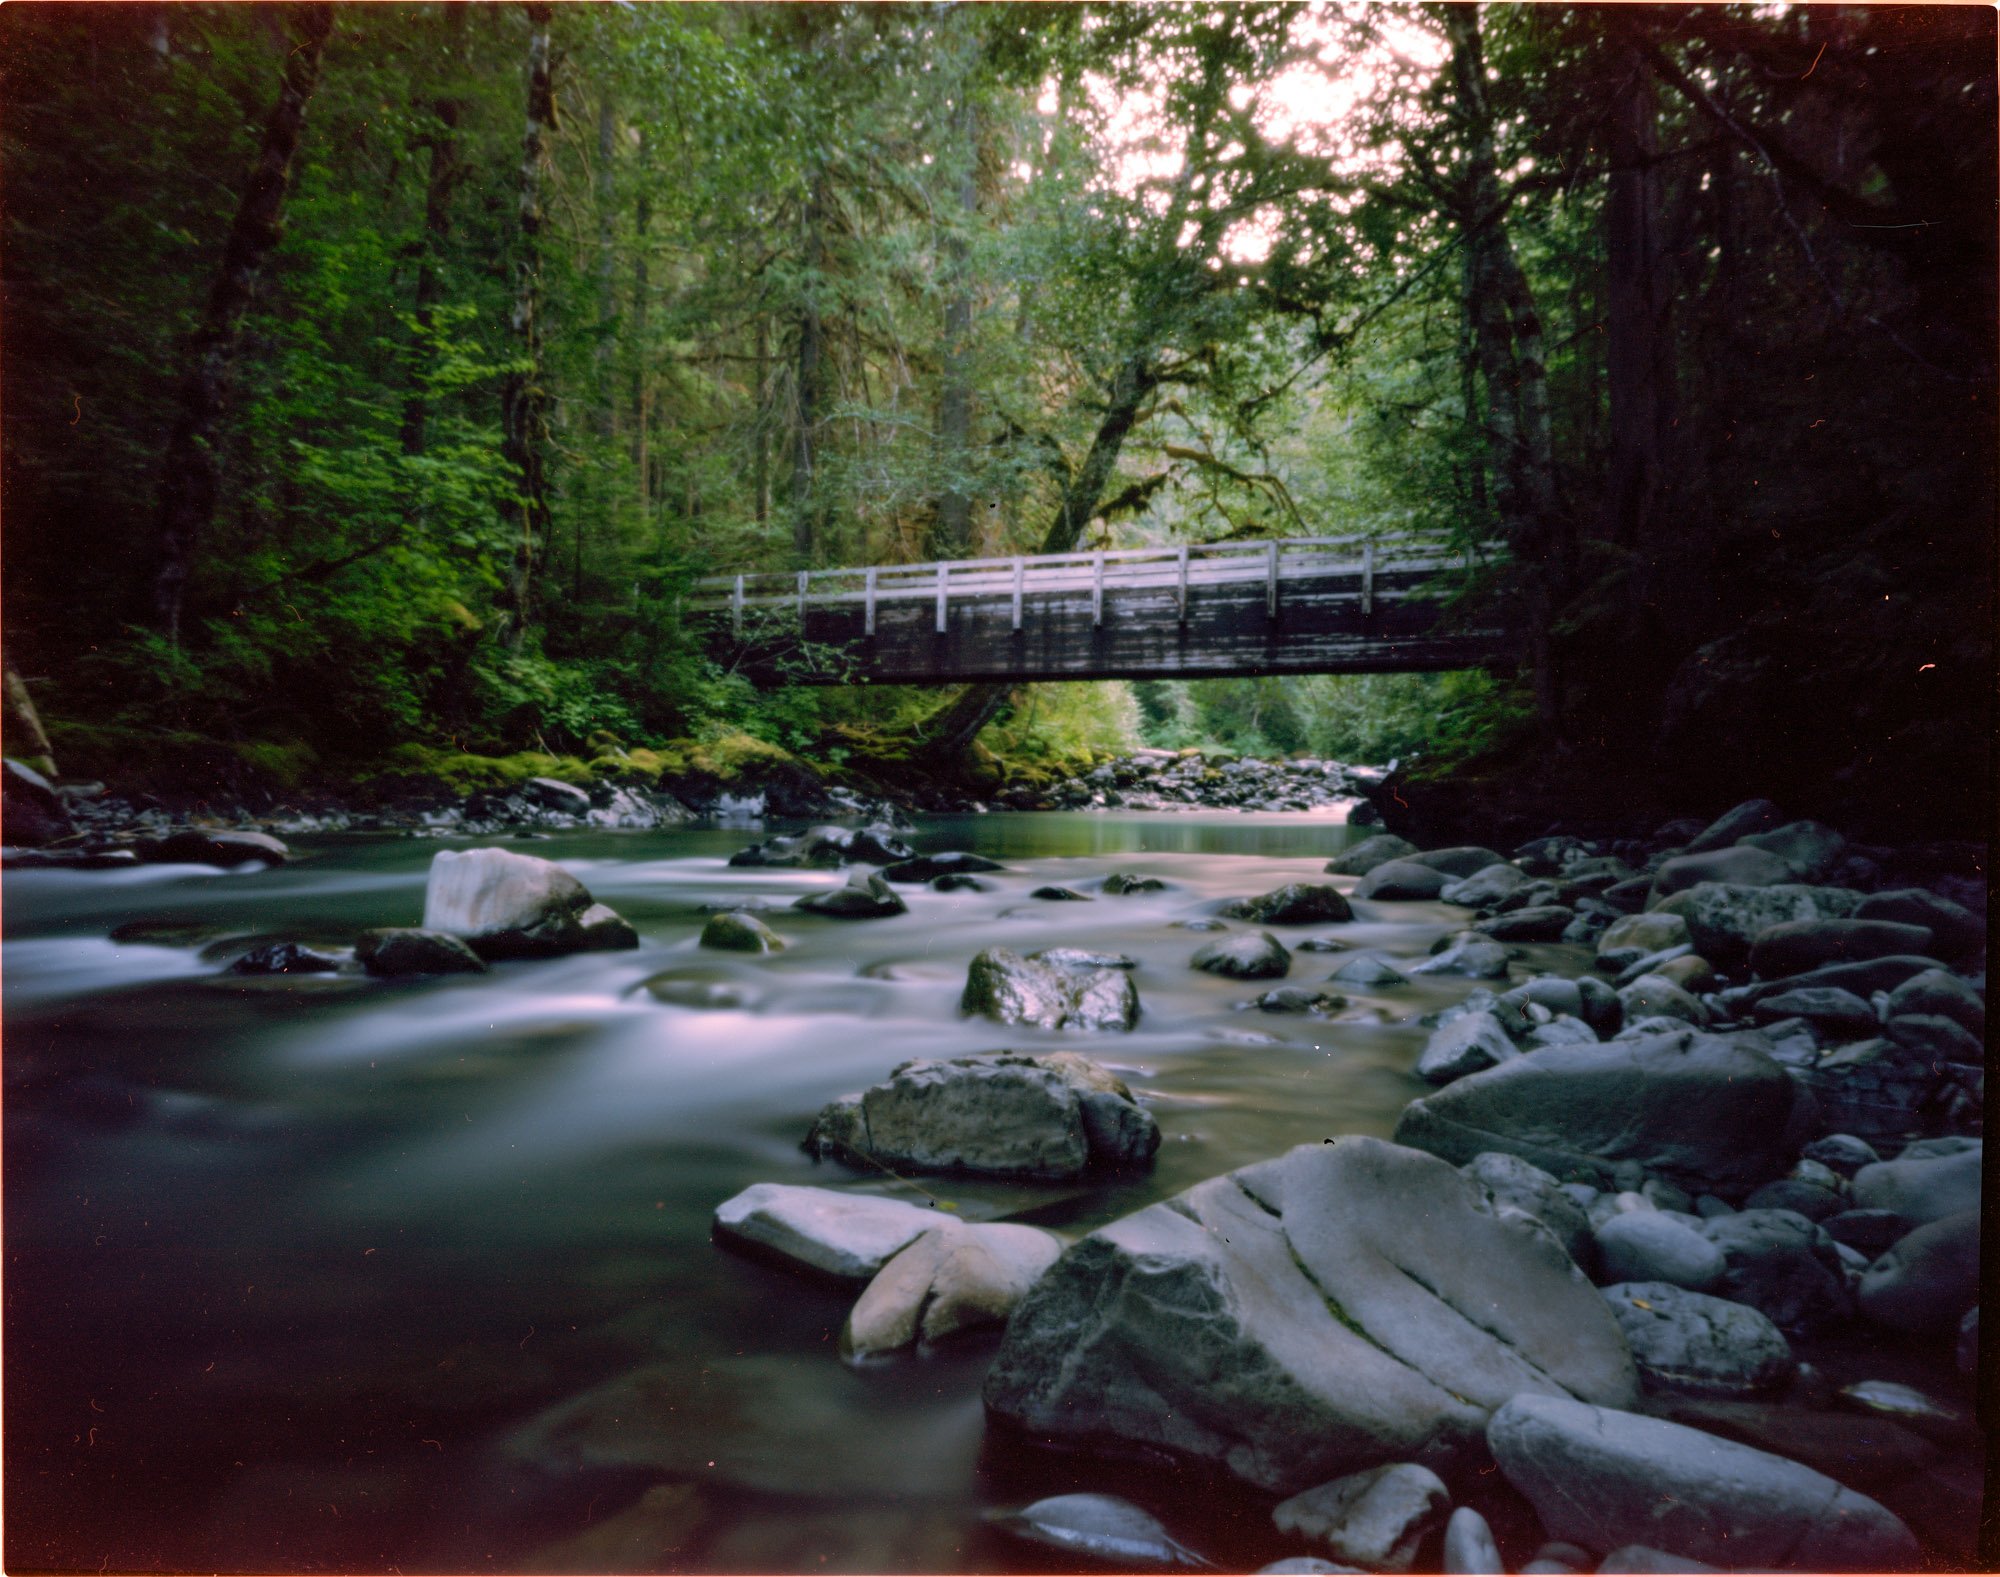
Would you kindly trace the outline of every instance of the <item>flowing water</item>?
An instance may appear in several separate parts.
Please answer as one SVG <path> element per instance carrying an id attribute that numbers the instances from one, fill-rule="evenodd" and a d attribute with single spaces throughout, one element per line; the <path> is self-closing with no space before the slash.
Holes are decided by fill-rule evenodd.
<path id="1" fill-rule="evenodd" d="M 1362 994 L 1333 1022 L 1243 1010 L 1261 987 L 1190 970 L 1201 936 L 1175 924 L 1319 870 L 1351 834 L 1337 816 L 1120 813 L 930 818 L 911 839 L 921 852 L 969 848 L 1007 862 L 984 893 L 904 888 L 910 914 L 862 923 L 773 914 L 790 950 L 754 959 L 696 948 L 706 908 L 784 905 L 841 874 L 727 868 L 743 831 L 575 834 L 514 847 L 561 861 L 640 930 L 639 951 L 499 966 L 487 976 L 390 983 L 353 975 L 251 979 L 221 972 L 247 935 L 346 945 L 365 926 L 417 924 L 431 856 L 462 841 L 302 838 L 285 869 L 11 873 L 5 883 L 6 1558 L 10 1569 L 418 1570 L 669 1568 L 742 1571 L 1048 1569 L 983 1530 L 982 1508 L 1060 1489 L 1115 1487 L 1088 1464 L 1052 1464 L 987 1442 L 977 1393 L 993 1338 L 853 1369 L 835 1351 L 851 1296 L 711 1243 L 713 1207 L 756 1180 L 842 1185 L 935 1202 L 973 1220 L 1019 1215 L 1075 1234 L 1223 1170 L 1337 1133 L 1387 1134 L 1417 1085 L 1418 1015 L 1464 994 L 1464 980 Z M 809 1161 L 797 1146 L 818 1107 L 913 1056 L 1080 1048 L 1116 1067 L 1157 1115 L 1166 1139 L 1150 1176 L 1085 1187 L 868 1176 Z M 960 1018 L 956 1002 L 975 951 L 1061 944 L 1132 954 L 1144 1017 L 1133 1035 L 1060 1036 Z M 1462 910 L 1402 903 L 1339 927 L 1286 928 L 1406 959 L 1419 958 Z M 1169 890 L 1076 904 L 1029 898 L 1045 882 L 1086 888 L 1115 869 L 1164 878 Z M 1298 952 L 1291 983 L 1323 981 L 1338 957 Z M 1576 972 L 1580 951 L 1547 946 L 1530 962 Z"/>

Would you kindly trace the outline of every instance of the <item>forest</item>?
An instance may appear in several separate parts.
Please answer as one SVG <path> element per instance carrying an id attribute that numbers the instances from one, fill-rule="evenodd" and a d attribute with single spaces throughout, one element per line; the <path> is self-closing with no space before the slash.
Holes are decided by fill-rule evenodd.
<path id="1" fill-rule="evenodd" d="M 737 732 L 825 764 L 918 758 L 938 772 L 1147 744 L 1425 760 L 1434 772 L 1675 782 L 1689 802 L 1749 789 L 1892 821 L 1983 826 L 1992 619 L 1995 121 L 1992 11 L 1972 6 L 524 4 L 10 5 L 0 12 L 6 656 L 71 773 L 327 788 L 524 751 L 579 759 Z M 1023 693 L 760 688 L 713 660 L 678 610 L 700 575 L 1097 547 L 1414 532 L 1502 552 L 1477 592 L 1525 632 L 1517 671 L 1054 686 Z"/>

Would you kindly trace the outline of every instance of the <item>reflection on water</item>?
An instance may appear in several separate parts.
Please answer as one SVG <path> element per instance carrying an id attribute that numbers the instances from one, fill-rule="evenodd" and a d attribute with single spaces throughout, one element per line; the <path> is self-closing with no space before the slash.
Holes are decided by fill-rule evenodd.
<path id="1" fill-rule="evenodd" d="M 463 1569 L 615 1560 L 703 1569 L 985 1570 L 1013 1558 L 980 1530 L 979 1509 L 1016 1486 L 983 1454 L 977 1392 L 991 1340 L 856 1371 L 834 1357 L 848 1297 L 715 1247 L 707 1223 L 716 1203 L 753 1181 L 864 1182 L 796 1148 L 818 1106 L 910 1057 L 1079 1045 L 1117 1066 L 1154 1107 L 1167 1137 L 1153 1175 L 1111 1187 L 926 1179 L 926 1190 L 971 1219 L 1021 1213 L 1078 1232 L 1222 1170 L 1334 1132 L 1387 1133 L 1415 1085 L 1416 1016 L 1466 989 L 1440 981 L 1364 994 L 1335 1022 L 1245 1013 L 1252 988 L 1189 970 L 1200 937 L 1176 925 L 1286 881 L 1312 878 L 1350 835 L 1336 817 L 1116 814 L 936 818 L 912 838 L 922 851 L 971 848 L 1009 862 L 984 893 L 907 889 L 908 916 L 848 924 L 789 911 L 790 899 L 840 882 L 838 873 L 728 869 L 743 831 L 574 835 L 522 846 L 565 863 L 641 929 L 642 948 L 426 982 L 226 977 L 200 951 L 232 936 L 274 934 L 339 945 L 368 925 L 416 923 L 434 841 L 323 839 L 292 866 L 267 872 L 19 873 L 6 881 L 7 1557 L 13 1567 Z M 1085 1041 L 960 1019 L 956 1005 L 971 954 L 990 945 L 1084 947 L 1132 954 L 1144 1015 L 1136 1034 Z M 1422 955 L 1452 917 L 1442 906 L 1365 907 L 1353 925 L 1308 929 L 1395 958 Z M 694 942 L 708 907 L 767 906 L 789 950 L 756 960 L 702 953 Z M 1027 896 L 1045 882 L 1090 890 L 1112 869 L 1162 878 L 1166 891 L 1056 905 Z M 1339 955 L 1299 953 L 1292 980 L 1324 981 Z"/>

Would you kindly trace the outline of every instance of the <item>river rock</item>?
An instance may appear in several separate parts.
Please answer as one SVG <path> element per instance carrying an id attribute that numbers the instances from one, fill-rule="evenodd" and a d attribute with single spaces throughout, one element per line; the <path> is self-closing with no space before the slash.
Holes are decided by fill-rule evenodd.
<path id="1" fill-rule="evenodd" d="M 1247 1006 L 1268 1013 L 1296 1014 L 1329 1017 L 1348 1006 L 1348 999 L 1336 993 L 1316 992 L 1306 987 L 1287 986 L 1275 988 L 1252 1000 Z"/>
<path id="2" fill-rule="evenodd" d="M 1497 942 L 1476 935 L 1454 940 L 1446 948 L 1411 968 L 1412 975 L 1434 975 L 1463 976 L 1476 979 L 1505 979 L 1508 971 L 1509 955 L 1506 948 Z"/>
<path id="3" fill-rule="evenodd" d="M 1575 1263 L 1587 1272 L 1595 1263 L 1594 1240 L 1589 1216 L 1552 1175 L 1511 1154 L 1485 1151 L 1460 1167 L 1460 1172 L 1484 1190 L 1496 1202 L 1524 1212 L 1548 1227 Z"/>
<path id="4" fill-rule="evenodd" d="M 1801 1153 L 1802 1159 L 1816 1161 L 1843 1177 L 1852 1179 L 1862 1168 L 1879 1162 L 1882 1158 L 1872 1145 L 1854 1135 L 1836 1133 L 1826 1135 L 1805 1146 Z"/>
<path id="5" fill-rule="evenodd" d="M 1983 996 L 1950 971 L 1933 969 L 1911 976 L 1888 994 L 1887 1013 L 1892 1018 L 1904 1015 L 1940 1016 L 1951 1019 L 1973 1035 L 1983 1037 L 1986 1025 L 1986 1010 Z"/>
<path id="6" fill-rule="evenodd" d="M 1465 879 L 1491 866 L 1506 863 L 1504 857 L 1495 851 L 1479 846 L 1456 846 L 1442 849 L 1421 852 L 1407 857 L 1411 862 L 1433 868 L 1454 879 Z"/>
<path id="7" fill-rule="evenodd" d="M 1133 970 L 1139 967 L 1139 961 L 1128 955 L 1061 946 L 1036 950 L 1026 956 L 1030 961 L 1068 970 L 1097 970 L 1102 969 Z"/>
<path id="8" fill-rule="evenodd" d="M 1227 905 L 1219 912 L 1227 917 L 1247 920 L 1259 924 L 1312 924 L 1349 921 L 1353 918 L 1347 898 L 1333 886 L 1293 883 L 1257 897 L 1238 900 Z"/>
<path id="9" fill-rule="evenodd" d="M 1753 938 L 1749 959 L 1754 974 L 1767 979 L 1801 974 L 1828 964 L 1906 954 L 1928 954 L 1932 938 L 1928 929 L 1889 921 L 1848 919 L 1787 921 L 1768 927 Z"/>
<path id="10" fill-rule="evenodd" d="M 1045 901 L 1070 902 L 1087 902 L 1091 901 L 1087 895 L 1059 885 L 1045 885 L 1034 889 L 1028 894 L 1032 898 Z"/>
<path id="11" fill-rule="evenodd" d="M 571 874 L 551 861 L 493 848 L 441 852 L 432 859 L 422 929 L 457 935 L 485 960 L 544 957 L 584 950 L 596 945 L 592 935 L 603 936 L 605 918 L 618 921 L 610 909 L 595 904 L 587 888 Z"/>
<path id="12" fill-rule="evenodd" d="M 1129 1031 L 1137 1025 L 1139 1010 L 1138 994 L 1128 975 L 1117 969 L 1078 970 L 1026 959 L 1003 947 L 982 951 L 973 958 L 960 1004 L 961 1013 L 984 1016 L 1003 1024 L 1023 1024 L 1048 1030 Z"/>
<path id="13" fill-rule="evenodd" d="M 1893 1211 L 1873 1209 L 1854 1209 L 1842 1211 L 1822 1219 L 1818 1223 L 1835 1242 L 1853 1249 L 1871 1261 L 1884 1253 L 1911 1230 L 1909 1222 Z"/>
<path id="14" fill-rule="evenodd" d="M 1852 1311 L 1842 1260 L 1835 1242 L 1809 1219 L 1788 1210 L 1749 1209 L 1701 1221 L 1699 1231 L 1723 1253 L 1727 1268 L 1712 1290 L 1719 1296 L 1757 1308 L 1788 1334 L 1811 1335 L 1848 1317 Z"/>
<path id="15" fill-rule="evenodd" d="M 229 967 L 229 973 L 250 976 L 260 976 L 329 973 L 337 971 L 343 962 L 339 956 L 293 942 L 279 942 L 257 946 L 234 959 Z"/>
<path id="16" fill-rule="evenodd" d="M 1385 833 L 1372 835 L 1338 854 L 1325 865 L 1324 870 L 1329 874 L 1365 876 L 1379 866 L 1392 860 L 1402 860 L 1418 852 L 1415 845 L 1395 835 Z"/>
<path id="17" fill-rule="evenodd" d="M 1352 987 L 1382 989 L 1406 986 L 1410 983 L 1408 977 L 1380 958 L 1370 955 L 1359 955 L 1342 962 L 1330 974 L 1329 979 Z"/>
<path id="18" fill-rule="evenodd" d="M 1017 1537 L 1123 1571 L 1217 1571 L 1214 1564 L 1174 1540 L 1158 1520 L 1130 1501 L 1102 1494 L 1066 1494 L 1037 1501 L 1021 1511 L 988 1514 L 993 1525 Z"/>
<path id="19" fill-rule="evenodd" d="M 817 826 L 795 837 L 779 837 L 752 845 L 729 858 L 730 867 L 836 867 L 847 864 L 864 863 L 886 866 L 914 859 L 913 851 L 885 826 L 877 825 L 856 831 L 830 825 Z"/>
<path id="20" fill-rule="evenodd" d="M 1553 942 L 1562 938 L 1574 915 L 1574 910 L 1560 905 L 1541 905 L 1524 907 L 1475 921 L 1474 929 L 1499 942 Z"/>
<path id="21" fill-rule="evenodd" d="M 1719 996 L 1725 1007 L 1747 1009 L 1766 998 L 1790 990 L 1824 988 L 1839 989 L 1870 997 L 1877 991 L 1889 992 L 1911 977 L 1940 967 L 1937 960 L 1914 955 L 1894 955 L 1886 957 L 1826 965 L 1805 973 L 1735 988 Z"/>
<path id="22" fill-rule="evenodd" d="M 1257 1568 L 1258 1577 L 1320 1577 L 1332 1574 L 1354 1574 L 1359 1577 L 1364 1569 L 1333 1562 L 1315 1556 L 1290 1556 Z"/>
<path id="23" fill-rule="evenodd" d="M 1616 1213 L 1596 1230 L 1595 1240 L 1600 1279 L 1606 1282 L 1664 1283 L 1700 1293 L 1719 1284 L 1728 1266 L 1722 1251 L 1696 1229 L 1674 1215 L 1651 1209 Z"/>
<path id="24" fill-rule="evenodd" d="M 1708 1009 L 1696 998 L 1657 973 L 1641 976 L 1617 992 L 1624 1018 L 1629 1022 L 1651 1018 L 1670 1018 L 1699 1026 L 1708 1023 Z"/>
<path id="25" fill-rule="evenodd" d="M 1104 878 L 1100 889 L 1108 895 L 1118 896 L 1165 891 L 1168 884 L 1159 878 L 1143 877 L 1135 874 L 1114 872 Z"/>
<path id="26" fill-rule="evenodd" d="M 842 919 L 884 918 L 907 913 L 907 904 L 876 871 L 855 871 L 843 887 L 808 895 L 796 900 L 793 907 L 802 911 Z"/>
<path id="27" fill-rule="evenodd" d="M 1323 1484 L 1282 1501 L 1273 1509 L 1272 1519 L 1280 1533 L 1293 1534 L 1325 1549 L 1336 1561 L 1357 1563 L 1364 1571 L 1409 1572 L 1423 1538 L 1444 1519 L 1450 1508 L 1450 1493 L 1435 1472 L 1418 1464 L 1399 1462 L 1373 1468 Z"/>
<path id="28" fill-rule="evenodd" d="M 1525 1218 L 1489 1211 L 1481 1190 L 1441 1161 L 1371 1138 L 1345 1137 L 1219 1176 L 1090 1234 L 1075 1245 L 1017 1306 L 985 1386 L 990 1413 L 1039 1439 L 1144 1456 L 1154 1450 L 1218 1466 L 1263 1489 L 1286 1495 L 1387 1460 L 1446 1463 L 1474 1444 L 1490 1410 L 1517 1392 L 1558 1390 L 1616 1403 L 1637 1394 L 1631 1360 L 1608 1309 L 1543 1228 Z"/>
<path id="29" fill-rule="evenodd" d="M 1489 1012 L 1476 1011 L 1453 1018 L 1434 1031 L 1419 1058 L 1415 1070 L 1417 1076 L 1433 1084 L 1445 1084 L 1492 1067 L 1521 1055 L 1496 1016 Z"/>
<path id="30" fill-rule="evenodd" d="M 1922 926 L 1931 930 L 1940 953 L 1951 960 L 1971 962 L 1983 956 L 1986 928 L 1981 915 L 1921 887 L 1873 892 L 1862 899 L 1853 912 L 1856 919 L 1878 919 Z"/>
<path id="31" fill-rule="evenodd" d="M 355 955 L 369 974 L 389 978 L 485 972 L 488 966 L 463 940 L 447 933 L 416 928 L 377 928 L 364 931 L 357 937 Z"/>
<path id="32" fill-rule="evenodd" d="M 1798 882 L 1797 873 L 1785 860 L 1765 850 L 1740 846 L 1676 857 L 1664 861 L 1654 875 L 1653 891 L 1656 900 L 1705 883 L 1755 888 Z"/>
<path id="33" fill-rule="evenodd" d="M 787 944 L 756 915 L 739 910 L 711 915 L 705 924 L 699 940 L 700 947 L 728 951 L 754 953 L 769 953 L 783 950 Z"/>
<path id="34" fill-rule="evenodd" d="M 1356 898 L 1389 901 L 1420 901 L 1438 898 L 1449 879 L 1446 874 L 1430 866 L 1403 859 L 1396 859 L 1377 864 L 1366 874 L 1355 890 Z"/>
<path id="35" fill-rule="evenodd" d="M 803 1186 L 761 1183 L 750 1186 L 718 1207 L 713 1220 L 717 1234 L 824 1275 L 861 1283 L 872 1279 L 890 1259 L 940 1220 L 935 1211 L 874 1195 Z"/>
<path id="36" fill-rule="evenodd" d="M 1853 913 L 1862 895 L 1849 889 L 1811 886 L 1788 882 L 1765 886 L 1703 881 L 1676 893 L 1656 905 L 1650 912 L 1680 915 L 1688 925 L 1689 940 L 1699 954 L 1721 968 L 1733 968 L 1747 961 L 1753 937 L 1770 926 L 1789 921 L 1844 918 Z"/>
<path id="37" fill-rule="evenodd" d="M 1504 862 L 1488 866 L 1470 876 L 1448 884 L 1440 893 L 1440 898 L 1444 901 L 1476 909 L 1482 908 L 1495 903 L 1527 882 L 1527 874 L 1516 864 Z"/>
<path id="38" fill-rule="evenodd" d="M 1654 911 L 1622 916 L 1610 924 L 1597 941 L 1597 967 L 1608 972 L 1620 972 L 1636 959 L 1692 943 L 1687 919 L 1678 914 Z"/>
<path id="39" fill-rule="evenodd" d="M 928 885 L 932 890 L 944 893 L 963 891 L 985 892 L 991 890 L 991 884 L 971 875 L 948 873 L 932 879 Z"/>
<path id="40" fill-rule="evenodd" d="M 1833 1396 L 1836 1404 L 1856 1413 L 1890 1420 L 1943 1445 L 1965 1445 L 1977 1438 L 1978 1431 L 1973 1419 L 1964 1412 L 1910 1386 L 1882 1380 L 1864 1380 L 1843 1387 Z"/>
<path id="41" fill-rule="evenodd" d="M 1872 1035 L 1878 1027 L 1875 1011 L 1869 1002 L 1846 990 L 1820 987 L 1786 990 L 1752 1004 L 1750 1015 L 1754 1021 L 1768 1024 L 1791 1018 L 1804 1018 L 1817 1033 L 1830 1039 L 1852 1039 Z"/>
<path id="42" fill-rule="evenodd" d="M 1941 1015 L 1901 1014 L 1888 1019 L 1883 1028 L 1891 1042 L 1917 1059 L 1928 1062 L 1951 1062 L 1970 1065 L 1984 1064 L 1984 1041 L 1952 1019 Z"/>
<path id="43" fill-rule="evenodd" d="M 1235 934 L 1204 945 L 1191 958 L 1191 967 L 1210 973 L 1237 979 L 1281 978 L 1289 972 L 1291 955 L 1268 931 L 1255 934 Z"/>
<path id="44" fill-rule="evenodd" d="M 216 831 L 190 828 L 177 831 L 160 840 L 139 845 L 142 858 L 154 863 L 188 863 L 227 867 L 259 862 L 273 866 L 284 864 L 290 855 L 287 846 L 275 837 L 255 831 Z M 466 851 L 471 853 L 496 851 Z"/>
<path id="45" fill-rule="evenodd" d="M 9 757 L 0 760 L 0 822 L 8 846 L 40 848 L 70 835 L 75 829 L 69 812 L 54 787 L 43 774 L 25 763 Z"/>
<path id="46" fill-rule="evenodd" d="M 1842 1211 L 1845 1202 L 1836 1190 L 1791 1176 L 1768 1183 L 1753 1191 L 1742 1203 L 1745 1210 L 1784 1210 L 1800 1215 L 1813 1222 L 1820 1222 Z"/>
<path id="47" fill-rule="evenodd" d="M 1609 1186 L 1618 1163 L 1628 1161 L 1698 1192 L 1738 1195 L 1788 1168 L 1814 1124 L 1814 1103 L 1767 1053 L 1768 1043 L 1756 1032 L 1722 1035 L 1683 1030 L 1628 1040 L 1540 1049 L 1454 1083 L 1407 1106 L 1396 1128 L 1397 1140 L 1462 1164 L 1486 1149 L 1516 1154 L 1560 1178 Z"/>
<path id="48" fill-rule="evenodd" d="M 1852 1197 L 1857 1208 L 1893 1211 L 1914 1227 L 1981 1206 L 1983 1146 L 1976 1142 L 1959 1151 L 1942 1155 L 1909 1157 L 1863 1166 L 1853 1175 Z"/>
<path id="49" fill-rule="evenodd" d="M 1030 1226 L 941 1220 L 890 1259 L 869 1284 L 849 1315 L 842 1336 L 842 1354 L 856 1360 L 906 1347 L 919 1340 L 933 1343 L 965 1329 L 1003 1324 L 1014 1305 L 1059 1256 L 1064 1244 L 1052 1234 Z"/>
<path id="50" fill-rule="evenodd" d="M 1606 1286 L 1603 1293 L 1629 1343 L 1646 1390 L 1710 1397 L 1742 1397 L 1783 1390 L 1798 1367 L 1787 1340 L 1770 1320 L 1753 1308 L 1664 1281 L 1633 1281 Z"/>
<path id="51" fill-rule="evenodd" d="M 1928 1223 L 1905 1236 L 1864 1271 L 1856 1292 L 1862 1315 L 1874 1323 L 1917 1334 L 1947 1333 L 1956 1330 L 1966 1311 L 1979 1301 L 1979 1211 L 1969 1210 Z"/>
<path id="52" fill-rule="evenodd" d="M 888 881 L 917 884 L 928 883 L 944 875 L 967 875 L 1005 869 L 1000 862 L 973 853 L 953 851 L 913 857 L 887 865 L 880 874 Z"/>
<path id="53" fill-rule="evenodd" d="M 639 948 L 640 940 L 635 928 L 607 905 L 593 902 L 578 918 L 578 951 L 599 951 L 632 950 Z"/>
<path id="54" fill-rule="evenodd" d="M 1506 1569 L 1490 1526 L 1482 1515 L 1471 1506 L 1461 1506 L 1453 1510 L 1446 1524 L 1443 1544 L 1441 1570 L 1450 1577 L 1505 1577 Z"/>
<path id="55" fill-rule="evenodd" d="M 1769 799 L 1752 799 L 1738 805 L 1725 813 L 1688 841 L 1685 847 L 1687 853 L 1699 853 L 1734 845 L 1740 838 L 1768 831 L 1782 824 L 1783 812 Z"/>
<path id="56" fill-rule="evenodd" d="M 1792 870 L 1795 879 L 1808 882 L 1823 880 L 1840 865 L 1848 847 L 1846 838 L 1836 830 L 1819 821 L 1796 821 L 1767 831 L 1747 834 L 1738 840 L 1738 846 L 1762 850 L 1778 857 Z"/>
<path id="57" fill-rule="evenodd" d="M 1893 1570 L 1916 1565 L 1920 1553 L 1909 1528 L 1880 1505 L 1797 1463 L 1671 1422 L 1542 1394 L 1522 1394 L 1495 1412 L 1487 1441 L 1506 1479 L 1531 1501 L 1549 1533 L 1601 1550 L 1640 1541 L 1732 1569 Z"/>
<path id="58" fill-rule="evenodd" d="M 1094 1062 L 1068 1052 L 1035 1055 L 1001 1052 L 947 1060 L 918 1059 L 896 1067 L 886 1082 L 835 1101 L 822 1110 L 804 1144 L 809 1153 L 869 1166 L 1061 1179 L 1077 1177 L 1089 1166 L 1128 1166 L 1149 1163 L 1161 1140 L 1156 1120 L 1133 1100 L 1128 1086 Z"/>

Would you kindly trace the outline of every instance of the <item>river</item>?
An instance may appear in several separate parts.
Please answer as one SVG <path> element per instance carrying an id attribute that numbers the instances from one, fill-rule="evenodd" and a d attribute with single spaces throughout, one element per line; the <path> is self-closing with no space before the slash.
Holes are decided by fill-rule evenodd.
<path id="1" fill-rule="evenodd" d="M 745 830 L 567 834 L 508 846 L 561 861 L 640 930 L 639 951 L 499 966 L 488 976 L 387 983 L 356 974 L 252 979 L 221 972 L 249 934 L 345 946 L 364 927 L 418 923 L 430 858 L 467 840 L 301 838 L 283 869 L 9 873 L 4 887 L 7 1557 L 11 1569 L 465 1570 L 604 1566 L 606 1525 L 651 1486 L 666 1483 L 638 1536 L 672 1570 L 1050 1570 L 983 1529 L 981 1509 L 1070 1488 L 1135 1488 L 1090 1465 L 998 1449 L 986 1440 L 977 1391 L 993 1338 L 853 1369 L 834 1350 L 850 1297 L 723 1249 L 709 1239 L 713 1207 L 756 1180 L 860 1186 L 940 1202 L 972 1220 L 1018 1215 L 1075 1234 L 1228 1168 L 1336 1133 L 1388 1134 L 1417 1084 L 1418 1015 L 1464 994 L 1469 981 L 1428 981 L 1352 1002 L 1333 1022 L 1243 1010 L 1258 988 L 1189 969 L 1200 936 L 1175 925 L 1319 870 L 1351 834 L 1337 814 L 1045 814 L 926 819 L 909 840 L 922 852 L 967 848 L 1008 862 L 984 893 L 905 888 L 910 914 L 862 923 L 774 913 L 790 950 L 764 959 L 700 952 L 695 940 L 708 906 L 776 905 L 843 880 L 838 873 L 727 868 Z M 861 1177 L 797 1148 L 817 1108 L 909 1058 L 1064 1045 L 1117 1068 L 1157 1115 L 1166 1138 L 1150 1176 L 1090 1187 Z M 1059 944 L 1132 954 L 1144 1018 L 1134 1034 L 1068 1038 L 960 1018 L 956 1000 L 977 949 Z M 1289 928 L 1406 959 L 1421 956 L 1463 911 L 1405 903 L 1336 928 Z M 1076 904 L 1029 898 L 1045 882 L 1086 888 L 1114 869 L 1163 878 L 1169 890 Z M 1182 1509 L 1217 1546 L 1230 1548 L 1229 1512 Z M 1531 964 L 1577 973 L 1583 951 L 1530 947 Z M 1300 951 L 1290 981 L 1317 984 L 1338 959 Z"/>

